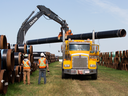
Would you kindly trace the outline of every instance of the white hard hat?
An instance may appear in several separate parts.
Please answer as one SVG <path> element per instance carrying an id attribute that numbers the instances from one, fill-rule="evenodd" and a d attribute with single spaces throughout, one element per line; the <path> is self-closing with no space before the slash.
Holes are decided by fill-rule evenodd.
<path id="1" fill-rule="evenodd" d="M 44 53 L 41 53 L 40 56 L 45 57 Z"/>
<path id="2" fill-rule="evenodd" d="M 27 58 L 28 56 L 28 54 L 26 54 L 23 56 Z"/>

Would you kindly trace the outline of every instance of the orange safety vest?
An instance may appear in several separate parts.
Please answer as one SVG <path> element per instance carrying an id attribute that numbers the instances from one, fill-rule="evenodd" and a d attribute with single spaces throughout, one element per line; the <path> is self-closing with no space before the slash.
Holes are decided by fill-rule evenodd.
<path id="1" fill-rule="evenodd" d="M 25 61 L 23 59 L 23 69 L 30 69 L 29 62 L 29 60 Z"/>
<path id="2" fill-rule="evenodd" d="M 37 61 L 39 61 L 39 68 L 46 68 L 46 58 L 41 58 Z"/>
<path id="3" fill-rule="evenodd" d="M 72 35 L 74 34 L 70 31 L 72 30 L 68 30 L 66 33 L 67 36 Z"/>

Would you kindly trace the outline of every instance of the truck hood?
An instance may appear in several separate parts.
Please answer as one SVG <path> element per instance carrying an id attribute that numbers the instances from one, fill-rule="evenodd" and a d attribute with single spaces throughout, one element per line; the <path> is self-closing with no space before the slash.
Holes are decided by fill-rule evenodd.
<path id="1" fill-rule="evenodd" d="M 82 57 L 84 55 L 89 56 L 89 51 L 83 51 L 85 52 L 81 51 L 71 51 L 69 52 L 71 56 L 77 56 L 81 55 Z"/>

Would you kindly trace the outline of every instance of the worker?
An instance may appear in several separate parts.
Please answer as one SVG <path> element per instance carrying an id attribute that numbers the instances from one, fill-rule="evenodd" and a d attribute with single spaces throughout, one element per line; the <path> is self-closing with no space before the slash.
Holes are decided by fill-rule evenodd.
<path id="1" fill-rule="evenodd" d="M 58 36 L 58 39 L 59 41 L 61 36 L 62 38 L 63 32 L 60 32 Z"/>
<path id="2" fill-rule="evenodd" d="M 39 69 L 39 73 L 38 84 L 40 84 L 41 78 L 43 74 L 44 80 L 44 84 L 46 84 L 46 67 L 47 69 L 48 74 L 50 74 L 49 69 L 48 62 L 46 58 L 45 57 L 44 53 L 41 53 L 40 55 L 41 57 L 38 61 L 39 65 L 38 63 Z"/>
<path id="3" fill-rule="evenodd" d="M 67 36 L 72 35 L 73 35 L 72 31 L 70 30 L 69 29 L 66 33 Z"/>
<path id="4" fill-rule="evenodd" d="M 28 85 L 30 85 L 30 69 L 31 63 L 28 59 L 28 54 L 25 54 L 24 57 L 24 59 L 22 63 L 23 63 L 23 83 L 26 84 L 26 74 L 27 76 Z"/>

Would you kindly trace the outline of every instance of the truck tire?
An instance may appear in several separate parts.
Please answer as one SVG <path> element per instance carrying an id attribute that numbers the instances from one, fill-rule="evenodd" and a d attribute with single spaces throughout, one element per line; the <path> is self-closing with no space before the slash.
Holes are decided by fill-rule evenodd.
<path id="1" fill-rule="evenodd" d="M 97 65 L 96 74 L 92 74 L 91 77 L 94 81 L 95 80 L 97 79 L 98 70 L 97 72 L 98 67 Z"/>
<path id="2" fill-rule="evenodd" d="M 67 79 L 68 77 L 68 75 L 64 73 L 64 70 L 62 68 L 62 79 Z"/>
<path id="3" fill-rule="evenodd" d="M 97 73 L 92 75 L 91 74 L 91 78 L 94 80 L 98 79 L 97 78 Z"/>
<path id="4" fill-rule="evenodd" d="M 63 79 L 67 76 L 64 74 L 64 70 L 62 68 L 62 79 Z"/>

